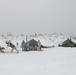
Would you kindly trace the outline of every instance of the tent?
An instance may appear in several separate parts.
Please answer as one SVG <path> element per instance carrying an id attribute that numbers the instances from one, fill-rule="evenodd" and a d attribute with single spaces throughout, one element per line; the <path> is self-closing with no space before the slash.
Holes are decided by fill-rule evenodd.
<path id="1" fill-rule="evenodd" d="M 21 50 L 25 51 L 32 50 L 37 50 L 37 48 L 38 42 L 35 40 L 33 39 L 25 43 L 23 39 L 21 46 L 23 48 L 25 48 Z"/>
<path id="2" fill-rule="evenodd" d="M 72 40 L 69 39 L 65 40 L 62 44 L 61 46 L 60 44 L 57 46 L 62 47 L 76 47 L 76 42 L 75 44 Z"/>

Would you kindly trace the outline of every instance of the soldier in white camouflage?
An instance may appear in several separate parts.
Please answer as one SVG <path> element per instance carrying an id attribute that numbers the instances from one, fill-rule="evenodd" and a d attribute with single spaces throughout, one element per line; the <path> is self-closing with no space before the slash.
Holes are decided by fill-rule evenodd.
<path id="1" fill-rule="evenodd" d="M 41 43 L 39 39 L 38 41 L 37 50 L 41 50 Z"/>
<path id="2" fill-rule="evenodd" d="M 18 54 L 19 52 L 14 44 L 13 44 L 9 41 L 5 43 L 7 44 L 7 46 L 12 48 L 11 51 L 12 54 L 13 50 L 16 50 Z"/>

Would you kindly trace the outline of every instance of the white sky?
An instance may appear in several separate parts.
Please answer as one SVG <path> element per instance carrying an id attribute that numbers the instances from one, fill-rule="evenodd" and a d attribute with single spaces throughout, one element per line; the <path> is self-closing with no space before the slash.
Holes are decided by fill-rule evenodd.
<path id="1" fill-rule="evenodd" d="M 0 34 L 4 34 L 8 32 L 11 32 L 13 34 L 17 34 L 15 35 L 22 34 L 27 34 L 42 33 L 46 34 L 53 33 L 64 33 L 62 34 L 72 35 L 76 36 L 76 0 L 0 0 Z"/>

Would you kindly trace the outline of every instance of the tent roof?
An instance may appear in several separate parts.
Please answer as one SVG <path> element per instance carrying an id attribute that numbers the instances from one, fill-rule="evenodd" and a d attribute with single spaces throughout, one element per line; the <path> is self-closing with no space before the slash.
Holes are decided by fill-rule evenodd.
<path id="1" fill-rule="evenodd" d="M 68 39 L 66 40 L 62 43 L 63 44 L 58 46 L 67 47 L 75 47 L 76 46 L 76 42 L 75 44 L 72 40 Z"/>

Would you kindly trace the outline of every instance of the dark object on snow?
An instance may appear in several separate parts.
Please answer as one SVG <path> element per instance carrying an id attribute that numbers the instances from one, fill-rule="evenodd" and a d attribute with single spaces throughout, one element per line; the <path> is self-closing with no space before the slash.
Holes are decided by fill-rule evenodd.
<path id="1" fill-rule="evenodd" d="M 34 47 L 37 45 L 37 41 L 36 41 L 33 39 L 25 43 L 25 41 L 23 40 L 21 45 L 22 49 L 22 51 L 28 51 L 36 48 Z"/>
<path id="2" fill-rule="evenodd" d="M 22 51 L 26 51 L 33 50 L 37 50 L 38 44 L 39 43 L 35 40 L 33 39 L 25 43 L 23 40 L 21 46 L 22 47 Z M 41 48 L 45 46 L 41 45 Z"/>
<path id="3" fill-rule="evenodd" d="M 76 47 L 76 43 L 75 43 L 69 39 L 65 40 L 62 44 L 61 46 L 60 44 L 57 46 L 62 47 Z"/>
<path id="4" fill-rule="evenodd" d="M 23 52 L 25 49 L 25 41 L 23 40 L 21 44 L 22 50 Z"/>
<path id="5" fill-rule="evenodd" d="M 51 46 L 45 46 L 42 48 L 54 48 L 56 46 L 53 45 Z"/>
<path id="6" fill-rule="evenodd" d="M 0 46 L 0 52 L 4 53 L 4 51 L 2 51 L 6 48 Z"/>

